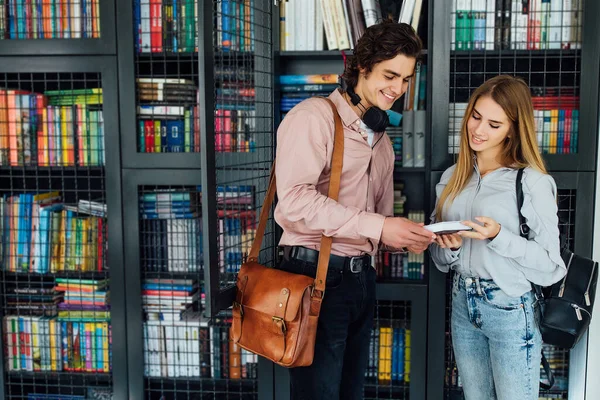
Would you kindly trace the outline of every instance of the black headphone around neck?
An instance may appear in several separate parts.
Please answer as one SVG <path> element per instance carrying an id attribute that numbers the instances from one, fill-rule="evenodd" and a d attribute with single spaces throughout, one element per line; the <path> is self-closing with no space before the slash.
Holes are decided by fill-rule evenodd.
<path id="1" fill-rule="evenodd" d="M 383 132 L 388 127 L 389 123 L 389 117 L 387 113 L 379 108 L 375 106 L 369 107 L 368 109 L 363 106 L 361 102 L 361 97 L 356 93 L 352 87 L 348 86 L 346 88 L 346 92 L 349 96 L 351 101 L 354 106 L 359 106 L 363 111 L 362 120 L 364 124 L 375 132 Z"/>

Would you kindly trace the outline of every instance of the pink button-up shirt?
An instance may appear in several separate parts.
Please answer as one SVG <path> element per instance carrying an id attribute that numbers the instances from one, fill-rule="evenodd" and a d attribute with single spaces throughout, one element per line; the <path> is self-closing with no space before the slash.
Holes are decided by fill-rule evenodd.
<path id="1" fill-rule="evenodd" d="M 336 106 L 344 127 L 344 152 L 339 201 L 334 201 L 326 196 L 329 184 L 334 138 L 334 122 L 330 106 L 323 99 L 313 98 L 301 102 L 288 113 L 280 125 L 277 134 L 276 167 L 277 192 L 279 201 L 274 214 L 276 221 L 283 229 L 280 245 L 303 246 L 318 250 L 322 234 L 333 237 L 332 254 L 352 256 L 368 253 L 373 254 L 377 251 L 385 217 L 393 215 L 393 180 L 394 154 L 391 141 L 385 132 L 375 134 L 371 147 L 361 133 L 360 119 L 339 91 L 335 90 L 329 97 Z"/>

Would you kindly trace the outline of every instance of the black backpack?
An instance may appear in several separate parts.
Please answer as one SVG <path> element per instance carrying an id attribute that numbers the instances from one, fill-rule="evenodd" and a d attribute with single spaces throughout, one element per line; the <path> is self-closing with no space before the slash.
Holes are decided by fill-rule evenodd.
<path id="1" fill-rule="evenodd" d="M 532 283 L 532 287 L 535 294 L 534 310 L 543 341 L 547 344 L 567 349 L 574 347 L 588 328 L 591 320 L 598 275 L 598 264 L 589 258 L 578 255 L 570 251 L 566 245 L 566 240 L 561 240 L 561 256 L 565 263 L 567 270 L 565 277 L 558 282 L 548 287 L 543 288 Z M 520 235 L 528 240 L 529 229 L 527 222 L 521 212 L 523 201 L 522 181 L 523 169 L 519 169 L 517 175 L 516 190 L 520 224 Z M 551 387 L 554 383 L 554 379 L 546 359 L 543 354 L 542 363 Z M 544 388 L 548 385 L 541 384 Z"/>

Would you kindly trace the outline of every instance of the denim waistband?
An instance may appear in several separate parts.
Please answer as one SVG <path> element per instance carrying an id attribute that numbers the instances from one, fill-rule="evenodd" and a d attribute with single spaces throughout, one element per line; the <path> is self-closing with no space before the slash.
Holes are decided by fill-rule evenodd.
<path id="1" fill-rule="evenodd" d="M 478 277 L 467 277 L 462 275 L 458 273 L 455 273 L 453 280 L 454 285 L 459 289 L 467 289 L 472 288 L 477 290 L 478 293 L 485 289 L 495 289 L 500 287 L 491 279 L 484 278 Z"/>

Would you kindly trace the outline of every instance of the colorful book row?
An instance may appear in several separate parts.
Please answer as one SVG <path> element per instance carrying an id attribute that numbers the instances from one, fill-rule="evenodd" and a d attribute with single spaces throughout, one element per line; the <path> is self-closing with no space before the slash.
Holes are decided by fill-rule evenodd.
<path id="1" fill-rule="evenodd" d="M 407 328 L 384 326 L 377 326 L 377 323 L 371 333 L 369 351 L 368 365 L 366 371 L 367 382 L 374 380 L 381 385 L 393 385 L 404 384 L 410 382 L 411 348 L 411 330 Z"/>
<path id="2" fill-rule="evenodd" d="M 53 39 L 60 38 L 67 39 L 100 38 L 100 0 L 0 0 L 0 39 Z"/>
<path id="3" fill-rule="evenodd" d="M 27 371 L 31 372 L 46 371 L 62 371 L 100 373 L 107 373 L 111 372 L 112 343 L 110 322 L 106 321 L 83 320 L 75 321 L 44 317 L 8 315 L 3 318 L 6 335 L 5 349 L 7 356 L 7 363 L 9 371 Z"/>
<path id="4" fill-rule="evenodd" d="M 75 166 L 104 166 L 104 122 L 102 110 L 98 108 L 102 103 L 101 89 L 94 89 L 92 94 L 57 96 L 17 90 L 0 89 L 0 165 L 21 166 Z"/>
<path id="5" fill-rule="evenodd" d="M 24 194 L 10 197 L 6 196 L 0 199 L 2 268 L 6 271 L 14 272 L 45 273 L 54 273 L 62 271 L 103 271 L 106 255 L 106 221 L 101 217 L 81 216 L 69 206 L 63 205 L 57 191 L 43 194 Z"/>
<path id="6" fill-rule="evenodd" d="M 564 1 L 560 0 L 453 0 L 451 21 L 452 31 L 452 50 L 462 51 L 467 50 L 534 50 L 557 49 L 581 49 L 581 36 L 583 17 L 583 2 L 579 0 Z"/>

